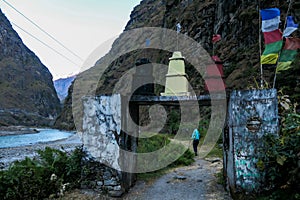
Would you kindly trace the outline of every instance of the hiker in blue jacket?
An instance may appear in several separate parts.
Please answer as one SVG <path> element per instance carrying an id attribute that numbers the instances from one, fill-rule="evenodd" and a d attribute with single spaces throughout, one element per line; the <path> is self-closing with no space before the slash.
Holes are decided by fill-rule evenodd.
<path id="1" fill-rule="evenodd" d="M 195 155 L 196 157 L 197 155 L 197 149 L 199 142 L 200 138 L 200 134 L 197 128 L 195 129 L 194 130 L 192 134 L 193 143 L 193 147 Z"/>

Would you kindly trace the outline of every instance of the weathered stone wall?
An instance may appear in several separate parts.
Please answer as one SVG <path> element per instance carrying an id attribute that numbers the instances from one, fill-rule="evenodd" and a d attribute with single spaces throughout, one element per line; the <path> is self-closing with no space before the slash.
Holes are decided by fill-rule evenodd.
<path id="1" fill-rule="evenodd" d="M 121 130 L 121 95 L 113 95 L 111 96 L 87 97 L 83 99 L 83 108 L 84 108 L 82 141 L 88 156 L 85 160 L 85 169 L 83 169 L 82 174 L 83 182 L 82 187 L 92 189 L 106 193 L 112 196 L 119 196 L 126 190 L 122 186 L 122 173 L 120 172 L 119 157 L 120 157 L 119 150 L 119 146 Z"/>
<path id="2" fill-rule="evenodd" d="M 119 170 L 121 169 L 118 162 L 119 156 L 119 137 L 121 133 L 121 95 L 114 95 L 112 96 L 105 96 L 85 98 L 84 101 L 84 106 L 83 129 L 82 140 L 85 148 L 87 149 L 91 156 L 101 163 L 105 164 Z"/>
<path id="3" fill-rule="evenodd" d="M 229 188 L 234 192 L 259 192 L 263 187 L 261 186 L 266 186 L 264 172 L 259 170 L 256 164 L 261 156 L 264 152 L 264 148 L 262 140 L 263 135 L 272 134 L 276 135 L 278 132 L 278 117 L 277 94 L 276 89 L 270 90 L 260 90 L 238 91 L 233 91 L 230 97 L 228 112 L 228 128 L 224 133 L 224 170 Z"/>
<path id="4" fill-rule="evenodd" d="M 95 191 L 100 193 L 107 194 L 110 196 L 116 197 L 120 197 L 125 191 L 124 187 L 122 187 L 122 182 L 121 178 L 122 176 L 120 172 L 111 168 L 92 159 L 87 157 L 83 160 L 83 164 L 84 168 L 82 169 L 81 178 L 82 176 L 81 188 L 84 189 L 91 189 Z"/>

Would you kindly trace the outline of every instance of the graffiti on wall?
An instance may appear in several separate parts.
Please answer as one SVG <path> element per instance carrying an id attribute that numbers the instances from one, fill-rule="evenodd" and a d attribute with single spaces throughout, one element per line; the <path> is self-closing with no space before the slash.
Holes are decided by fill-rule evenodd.
<path id="1" fill-rule="evenodd" d="M 235 190 L 239 190 L 253 192 L 259 191 L 261 187 L 265 185 L 265 172 L 258 169 L 256 164 L 261 156 L 260 155 L 264 154 L 264 147 L 261 141 L 262 137 L 267 134 L 278 134 L 278 117 L 277 94 L 276 89 L 270 90 L 260 90 L 238 91 L 233 91 L 230 97 L 228 113 L 228 132 L 225 138 L 230 141 L 224 141 L 228 146 L 224 153 L 225 169 L 227 175 L 229 187 Z"/>

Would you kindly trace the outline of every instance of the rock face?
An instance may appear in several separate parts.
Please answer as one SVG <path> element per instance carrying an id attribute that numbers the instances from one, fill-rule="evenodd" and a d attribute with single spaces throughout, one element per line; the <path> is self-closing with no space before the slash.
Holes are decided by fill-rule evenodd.
<path id="1" fill-rule="evenodd" d="M 57 93 L 58 97 L 60 101 L 60 102 L 64 102 L 65 98 L 67 97 L 69 88 L 76 76 L 72 76 L 70 77 L 65 78 L 61 78 L 59 79 L 54 81 L 54 86 Z"/>
<path id="2" fill-rule="evenodd" d="M 76 129 L 73 118 L 72 107 L 72 97 L 73 89 L 73 85 L 72 83 L 68 90 L 68 94 L 66 98 L 65 99 L 61 113 L 58 115 L 54 123 L 54 128 L 56 128 L 66 130 L 74 130 Z"/>
<path id="3" fill-rule="evenodd" d="M 242 1 L 216 0 L 143 0 L 139 5 L 135 7 L 131 14 L 131 18 L 126 26 L 125 31 L 144 27 L 158 27 L 176 30 L 176 24 L 180 23 L 182 27 L 182 33 L 195 40 L 211 55 L 217 55 L 224 63 L 224 77 L 227 88 L 227 90 L 257 88 L 257 85 L 260 81 L 260 71 L 259 26 L 260 22 L 259 17 L 259 8 L 278 7 L 281 11 L 281 21 L 284 22 L 285 15 L 288 8 L 288 2 L 264 0 L 258 5 L 257 1 L 246 0 Z M 99 86 L 96 91 L 96 94 L 107 94 L 111 92 L 122 75 L 124 75 L 129 69 L 133 67 L 135 61 L 146 55 L 151 62 L 167 65 L 170 52 L 160 51 L 153 49 L 147 49 L 133 52 L 121 56 L 110 64 L 107 70 L 104 78 L 99 81 Z M 291 70 L 289 74 L 278 77 L 278 85 L 282 87 L 285 81 L 283 80 L 295 80 L 293 83 L 289 82 L 290 94 L 297 93 L 296 88 L 300 89 L 299 73 Z M 200 93 L 204 91 L 204 83 L 202 78 L 193 70 L 193 66 L 186 64 L 189 81 L 193 87 L 200 91 Z M 294 2 L 291 7 L 289 14 L 295 16 L 296 23 L 300 21 L 300 3 Z M 264 69 L 264 79 L 271 86 L 275 72 L 274 66 L 269 69 Z M 211 41 L 213 34 L 220 34 L 222 38 L 219 42 L 213 45 Z M 116 39 L 110 52 L 115 52 L 120 46 L 120 41 Z M 65 101 L 66 105 L 71 105 L 72 101 Z M 163 90 L 156 90 L 158 95 Z M 104 59 L 100 59 L 97 63 L 101 63 Z M 295 64 L 294 64 L 296 70 L 300 68 Z M 94 70 L 91 76 L 98 72 Z M 73 115 L 69 112 L 66 116 Z M 283 28 L 283 24 L 281 24 L 279 28 Z M 262 38 L 262 49 L 264 47 Z M 294 34 L 299 35 L 299 31 Z"/>
<path id="4" fill-rule="evenodd" d="M 36 55 L 24 45 L 21 39 L 13 29 L 10 23 L 0 9 L 0 94 L 0 125 L 26 125 L 33 126 L 50 125 L 60 110 L 59 100 L 55 91 L 52 80 L 52 76 L 48 69 L 44 66 Z"/>

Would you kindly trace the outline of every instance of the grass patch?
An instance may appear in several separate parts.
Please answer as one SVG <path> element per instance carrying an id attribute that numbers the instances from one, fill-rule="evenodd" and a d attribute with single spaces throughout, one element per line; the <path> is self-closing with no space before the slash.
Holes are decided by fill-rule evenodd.
<path id="1" fill-rule="evenodd" d="M 223 150 L 221 146 L 220 148 L 220 144 L 216 143 L 214 147 L 209 153 L 206 157 L 214 157 L 223 158 Z"/>
<path id="2" fill-rule="evenodd" d="M 194 162 L 194 154 L 188 149 L 178 158 L 175 161 L 164 168 L 156 171 L 144 173 L 141 173 L 137 176 L 139 180 L 143 180 L 147 182 L 150 182 L 159 177 L 167 173 L 168 172 L 172 169 L 179 166 L 185 166 L 189 165 Z M 158 134 L 154 135 L 149 133 L 148 135 L 153 137 L 139 139 L 138 146 L 138 150 L 137 148 L 138 153 L 147 153 L 155 151 L 160 149 L 164 147 L 170 143 L 171 142 L 168 135 L 164 134 Z M 178 155 L 178 150 L 179 150 L 186 147 L 181 146 L 181 144 L 174 144 L 170 149 L 172 153 L 165 155 L 158 156 L 157 160 L 164 162 L 166 158 L 167 159 L 172 159 L 174 156 Z M 145 165 L 147 165 L 146 160 L 144 164 Z"/>
<path id="3" fill-rule="evenodd" d="M 223 174 L 223 169 L 221 169 L 217 174 L 216 172 L 215 176 L 217 179 L 217 183 L 221 185 L 225 185 L 225 180 Z"/>
<path id="4" fill-rule="evenodd" d="M 262 195 L 256 198 L 258 200 L 281 200 L 283 199 L 296 200 L 300 199 L 300 193 L 298 191 L 287 189 L 279 189 L 275 191 L 273 191 L 269 194 Z"/>
<path id="5" fill-rule="evenodd" d="M 171 142 L 166 134 L 159 134 L 153 135 L 153 133 L 145 133 L 141 136 L 144 137 L 148 137 L 139 139 L 138 144 L 137 152 L 140 153 L 147 153 L 152 152 L 158 150 L 167 145 Z"/>

